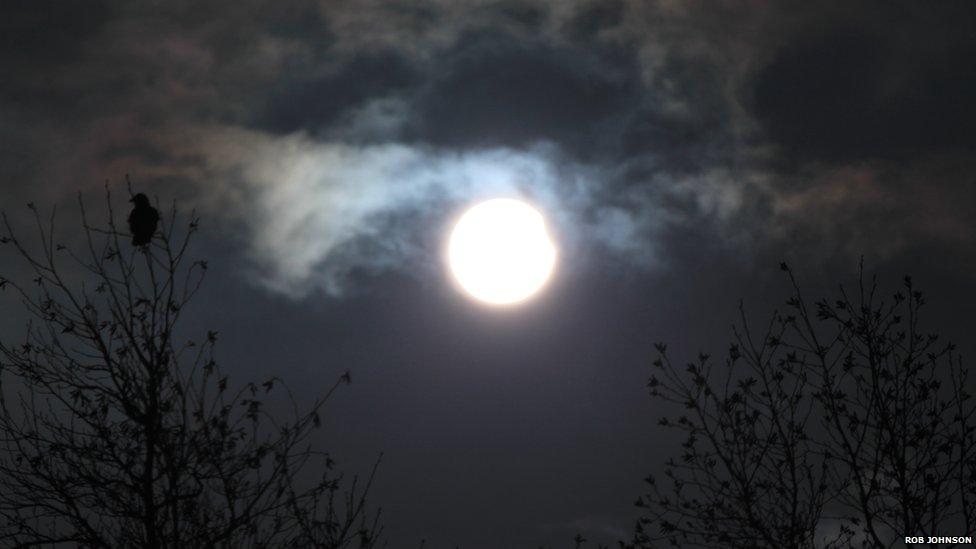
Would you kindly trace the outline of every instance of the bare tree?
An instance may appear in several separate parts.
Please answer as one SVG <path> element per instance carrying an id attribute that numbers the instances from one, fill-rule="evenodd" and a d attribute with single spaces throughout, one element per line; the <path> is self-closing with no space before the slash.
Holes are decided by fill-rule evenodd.
<path id="1" fill-rule="evenodd" d="M 788 265 L 782 264 L 794 289 L 785 314 L 776 313 L 760 334 L 752 331 L 743 312 L 733 331 L 734 339 L 723 365 L 718 366 L 705 354 L 682 369 L 673 364 L 662 343 L 648 384 L 652 395 L 681 407 L 685 412 L 659 420 L 661 425 L 686 433 L 680 456 L 667 461 L 663 482 L 648 476 L 649 493 L 636 501 L 644 511 L 630 547 L 651 547 L 658 543 L 683 546 L 786 548 L 848 546 L 883 548 L 904 544 L 904 536 L 971 535 L 976 525 L 976 437 L 973 405 L 967 390 L 967 370 L 953 348 L 920 329 L 919 312 L 926 301 L 907 276 L 902 290 L 884 300 L 873 277 L 867 281 L 862 270 L 854 294 L 842 286 L 835 301 L 820 300 L 811 311 Z"/>
<path id="2" fill-rule="evenodd" d="M 213 357 L 218 333 L 210 332 L 199 341 L 180 340 L 179 326 L 188 304 L 200 288 L 208 264 L 187 256 L 198 221 L 192 213 L 187 221 L 172 207 L 148 246 L 132 247 L 118 225 L 107 188 L 108 219 L 105 226 L 92 224 L 80 199 L 83 243 L 78 250 L 55 243 L 53 210 L 48 221 L 30 204 L 40 242 L 36 251 L 15 233 L 4 215 L 7 233 L 2 242 L 12 247 L 33 274 L 33 284 L 0 278 L 0 286 L 17 293 L 29 318 L 23 343 L 0 342 L 0 545 L 20 547 L 65 544 L 86 547 L 375 547 L 379 533 L 378 514 L 367 510 L 365 499 L 376 467 L 364 482 L 343 483 L 328 455 L 312 449 L 309 441 L 323 404 L 348 377 L 347 373 L 304 413 L 287 392 L 292 411 L 283 418 L 266 410 L 264 398 L 274 389 L 283 390 L 277 378 L 234 388 Z"/>

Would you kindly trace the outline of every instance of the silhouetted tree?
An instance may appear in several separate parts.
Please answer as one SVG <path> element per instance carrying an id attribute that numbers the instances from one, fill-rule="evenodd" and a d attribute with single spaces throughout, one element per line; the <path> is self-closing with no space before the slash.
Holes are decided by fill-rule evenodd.
<path id="1" fill-rule="evenodd" d="M 903 289 L 886 300 L 879 295 L 876 279 L 866 280 L 862 270 L 856 290 L 851 294 L 843 286 L 835 301 L 821 300 L 810 309 L 789 266 L 782 264 L 794 289 L 784 314 L 777 312 L 759 334 L 751 329 L 742 310 L 724 365 L 718 366 L 705 354 L 682 369 L 673 363 L 660 343 L 649 385 L 651 395 L 680 406 L 685 412 L 660 419 L 660 424 L 686 433 L 679 456 L 667 461 L 663 479 L 647 478 L 649 493 L 636 501 L 644 513 L 630 547 L 652 547 L 657 542 L 676 546 L 792 548 L 840 546 L 887 547 L 903 544 L 905 535 L 971 535 L 976 527 L 976 436 L 973 419 L 974 407 L 967 391 L 967 370 L 951 345 L 920 329 L 919 314 L 925 299 L 906 276 Z"/>
<path id="2" fill-rule="evenodd" d="M 283 418 L 264 409 L 264 395 L 281 385 L 277 378 L 233 388 L 213 357 L 218 333 L 210 332 L 199 341 L 179 341 L 178 326 L 203 279 L 208 264 L 190 260 L 186 254 L 198 220 L 192 215 L 183 223 L 174 206 L 155 234 L 130 246 L 128 234 L 119 231 L 107 190 L 108 218 L 106 226 L 91 225 L 81 202 L 83 244 L 80 251 L 55 243 L 53 210 L 49 222 L 31 205 L 40 243 L 36 251 L 16 234 L 4 216 L 7 234 L 2 241 L 13 248 L 33 273 L 33 283 L 21 284 L 2 277 L 0 286 L 18 293 L 29 319 L 23 343 L 0 343 L 0 547 L 64 544 L 85 547 L 374 547 L 379 532 L 378 513 L 368 512 L 364 499 L 374 476 L 343 489 L 330 457 L 311 448 L 308 437 L 319 424 L 319 409 L 348 374 L 303 413 L 288 392 L 293 411 Z"/>

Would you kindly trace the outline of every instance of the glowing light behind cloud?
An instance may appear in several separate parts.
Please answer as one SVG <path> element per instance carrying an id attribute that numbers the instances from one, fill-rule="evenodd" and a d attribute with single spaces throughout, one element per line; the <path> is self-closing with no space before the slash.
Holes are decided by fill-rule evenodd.
<path id="1" fill-rule="evenodd" d="M 420 278 L 440 275 L 449 216 L 463 205 L 501 196 L 523 196 L 545 212 L 549 227 L 559 236 L 561 264 L 571 270 L 581 249 L 596 244 L 641 269 L 660 264 L 659 239 L 667 224 L 684 222 L 664 204 L 690 197 L 707 210 L 736 208 L 736 200 L 714 201 L 714 185 L 703 184 L 721 174 L 681 181 L 653 179 L 650 186 L 624 186 L 607 198 L 607 183 L 619 175 L 612 169 L 573 162 L 554 145 L 543 142 L 521 149 L 491 148 L 458 152 L 420 144 L 384 143 L 360 145 L 316 139 L 304 133 L 278 135 L 235 127 L 208 127 L 182 132 L 165 146 L 187 155 L 202 153 L 203 160 L 179 173 L 157 174 L 197 181 L 205 208 L 235 222 L 244 232 L 243 239 L 252 261 L 254 279 L 269 289 L 298 299 L 316 290 L 338 296 L 356 287 L 355 273 L 405 272 Z M 714 211 L 709 214 L 724 217 L 728 212 Z"/>

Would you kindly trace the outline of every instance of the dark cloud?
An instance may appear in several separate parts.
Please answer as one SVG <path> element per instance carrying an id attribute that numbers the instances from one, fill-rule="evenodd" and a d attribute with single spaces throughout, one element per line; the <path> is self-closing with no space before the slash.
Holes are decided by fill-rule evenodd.
<path id="1" fill-rule="evenodd" d="M 565 32 L 572 41 L 589 41 L 595 39 L 597 34 L 602 30 L 617 26 L 625 15 L 625 3 L 620 0 L 610 0 L 605 2 L 597 1 L 589 2 L 579 8 L 565 25 Z"/>
<path id="2" fill-rule="evenodd" d="M 265 106 L 257 116 L 253 127 L 279 133 L 290 133 L 301 130 L 315 133 L 333 125 L 341 114 L 372 99 L 400 91 L 418 80 L 418 75 L 408 61 L 395 52 L 378 52 L 355 57 L 345 62 L 335 73 L 308 80 L 300 75 L 275 84 L 265 100 Z"/>
<path id="3" fill-rule="evenodd" d="M 516 0 L 508 0 L 495 3 L 489 8 L 498 18 L 509 21 L 530 30 L 538 30 L 545 21 L 548 15 L 546 8 L 543 4 L 535 4 L 523 2 Z"/>
<path id="4" fill-rule="evenodd" d="M 976 107 L 970 99 L 976 92 L 976 48 L 971 41 L 948 41 L 932 33 L 936 29 L 922 29 L 909 25 L 894 25 L 886 32 L 851 25 L 847 22 L 812 33 L 804 33 L 789 41 L 756 76 L 752 108 L 770 138 L 795 160 L 848 161 L 873 158 L 890 159 L 948 149 L 971 149 L 976 143 Z M 917 48 L 909 46 L 912 40 L 931 41 Z"/>
<path id="5" fill-rule="evenodd" d="M 623 131 L 620 146 L 621 157 L 650 156 L 657 160 L 657 164 L 679 173 L 699 172 L 727 159 L 731 142 L 731 121 L 730 106 L 721 86 L 722 73 L 710 63 L 671 58 L 662 65 L 660 79 L 667 81 L 667 92 L 656 98 L 657 88 L 647 89 L 640 107 L 633 110 Z M 672 103 L 675 97 L 681 97 L 681 105 L 677 109 Z"/>
<path id="6" fill-rule="evenodd" d="M 791 152 L 815 157 L 824 155 L 857 154 L 875 145 L 863 129 L 872 130 L 871 119 L 878 114 L 877 103 L 882 65 L 886 58 L 878 44 L 863 36 L 834 34 L 786 47 L 757 77 L 755 94 L 755 109 L 757 116 L 772 136 Z M 850 149 L 857 146 L 857 152 Z"/>
<path id="7" fill-rule="evenodd" d="M 639 102 L 638 66 L 633 56 L 609 56 L 600 51 L 559 47 L 539 41 L 518 41 L 509 35 L 489 33 L 472 33 L 462 37 L 447 55 L 447 64 L 439 65 L 428 86 L 421 92 L 417 101 L 415 137 L 440 145 L 458 147 L 523 146 L 539 140 L 553 140 L 576 152 L 583 152 L 602 142 L 601 133 L 612 128 L 615 119 L 623 116 Z"/>
<path id="8" fill-rule="evenodd" d="M 420 204 L 439 204 L 453 177 L 479 178 L 478 170 L 496 170 L 499 158 L 565 163 L 572 173 L 557 177 L 566 181 L 586 180 L 587 190 L 560 204 L 578 218 L 592 220 L 603 243 L 616 239 L 620 250 L 657 249 L 669 224 L 706 226 L 731 243 L 741 231 L 755 235 L 750 250 L 787 233 L 788 216 L 756 213 L 777 204 L 806 232 L 834 211 L 850 225 L 861 222 L 844 201 L 816 201 L 847 189 L 858 162 L 914 161 L 914 156 L 969 150 L 976 127 L 976 109 L 968 99 L 976 92 L 976 69 L 967 60 L 976 50 L 962 26 L 970 9 L 958 6 L 873 19 L 867 8 L 806 9 L 793 13 L 772 9 L 704 10 L 688 6 L 590 2 L 560 6 L 516 1 L 467 6 L 381 2 L 363 5 L 296 3 L 284 8 L 261 2 L 233 11 L 214 1 L 195 7 L 92 4 L 85 9 L 19 2 L 6 22 L 5 57 L 35 62 L 0 86 L 0 101 L 12 114 L 0 129 L 13 143 L 4 151 L 5 171 L 22 179 L 43 175 L 103 179 L 105 169 L 141 173 L 147 181 L 191 181 L 209 197 L 224 193 L 245 205 L 299 189 L 334 209 L 339 196 L 385 215 Z M 351 238 L 382 238 L 388 228 L 342 226 L 303 218 L 295 223 L 330 229 Z M 912 201 L 911 193 L 880 172 L 870 179 L 890 202 Z M 314 244 L 302 268 L 313 266 L 331 249 Z M 398 170 L 399 190 L 390 182 L 361 180 L 386 174 Z M 961 183 L 919 174 L 930 185 L 943 188 Z M 849 229 L 882 240 L 894 231 Z M 555 185 L 547 174 L 535 190 L 550 194 Z M 356 256 L 343 252 L 343 269 L 356 269 Z M 730 33 L 724 23 L 730 20 L 753 34 Z M 548 142 L 559 154 L 538 154 L 537 143 Z M 358 267 L 396 264 L 363 257 Z M 383 246 L 357 245 L 363 256 Z M 24 157 L 52 158 L 29 167 Z M 955 219 L 959 208 L 949 204 L 942 210 Z M 871 223 L 894 223 L 895 216 L 881 216 Z M 918 47 L 904 44 L 903 36 L 915 36 Z M 385 168 L 363 169 L 362 161 Z"/>
<path id="9" fill-rule="evenodd" d="M 110 17 L 109 2 L 101 0 L 86 2 L 60 2 L 56 0 L 11 0 L 4 3 L 3 16 L 0 22 L 0 59 L 4 60 L 5 70 L 26 70 L 64 66 L 77 61 L 83 50 L 82 46 L 86 40 L 101 30 Z"/>
<path id="10" fill-rule="evenodd" d="M 78 118 L 78 112 L 84 111 L 85 98 L 71 89 L 72 85 L 64 83 L 63 74 L 73 72 L 75 67 L 83 63 L 88 43 L 101 32 L 111 19 L 112 13 L 108 2 L 101 1 L 69 3 L 41 0 L 36 2 L 16 0 L 4 4 L 3 16 L 0 20 L 0 61 L 4 65 L 5 76 L 0 82 L 0 108 L 4 107 L 18 116 L 55 113 L 63 117 Z"/>

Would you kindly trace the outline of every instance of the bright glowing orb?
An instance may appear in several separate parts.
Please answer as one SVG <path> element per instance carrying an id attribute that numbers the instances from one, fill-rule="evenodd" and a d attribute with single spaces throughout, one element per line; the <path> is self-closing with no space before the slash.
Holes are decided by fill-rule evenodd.
<path id="1" fill-rule="evenodd" d="M 454 227 L 448 245 L 448 260 L 451 271 L 460 286 L 473 297 L 486 303 L 500 305 L 517 303 L 536 293 L 550 277 L 555 264 L 557 252 L 547 230 L 544 218 L 536 209 L 521 200 L 501 198 L 479 203 L 465 212 Z"/>

